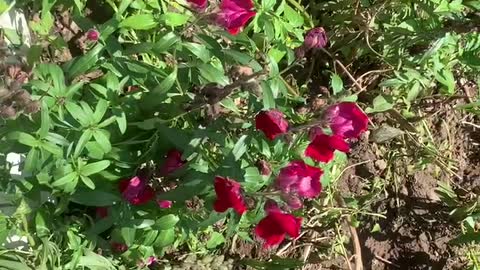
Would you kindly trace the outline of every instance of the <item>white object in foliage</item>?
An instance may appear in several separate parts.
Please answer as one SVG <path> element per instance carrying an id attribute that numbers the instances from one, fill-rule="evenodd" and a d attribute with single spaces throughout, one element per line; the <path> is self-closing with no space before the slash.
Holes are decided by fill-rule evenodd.
<path id="1" fill-rule="evenodd" d="M 24 159 L 24 158 L 21 154 L 15 153 L 9 153 L 8 155 L 7 153 L 6 161 L 11 164 L 10 173 L 10 174 L 13 179 L 20 179 L 24 177 L 22 177 L 22 173 L 20 170 L 20 166 Z"/>
<path id="2" fill-rule="evenodd" d="M 31 42 L 31 36 L 28 24 L 24 14 L 19 10 L 14 9 L 16 8 L 11 8 L 10 10 L 0 15 L 0 28 L 8 29 L 13 30 L 21 35 L 22 40 L 24 44 L 30 46 Z M 7 44 L 11 44 L 10 43 L 7 38 Z"/>

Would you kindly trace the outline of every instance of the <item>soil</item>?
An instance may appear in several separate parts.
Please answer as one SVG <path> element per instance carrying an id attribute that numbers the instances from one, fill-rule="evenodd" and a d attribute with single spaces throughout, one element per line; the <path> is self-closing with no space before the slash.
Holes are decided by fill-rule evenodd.
<path id="1" fill-rule="evenodd" d="M 414 162 L 398 159 L 388 162 L 397 184 L 397 190 L 393 186 L 387 186 L 385 196 L 372 205 L 371 212 L 385 214 L 386 220 L 364 216 L 360 217 L 361 225 L 358 229 L 365 269 L 462 269 L 466 268 L 465 252 L 460 248 L 447 243 L 460 234 L 460 224 L 449 217 L 450 208 L 441 201 L 435 190 L 440 182 L 449 182 L 458 196 L 467 197 L 480 189 L 479 144 L 480 136 L 479 129 L 464 122 L 478 123 L 478 119 L 466 116 L 460 111 L 453 108 L 456 103 L 441 107 L 437 116 L 427 119 L 433 140 L 438 145 L 450 145 L 452 149 L 444 149 L 440 153 L 450 156 L 456 163 L 458 177 L 438 166 L 430 164 L 421 170 L 410 170 L 407 165 Z M 374 177 L 382 177 L 385 172 L 383 169 L 385 162 L 378 145 L 362 141 L 354 150 L 349 158 L 349 165 L 368 160 L 374 161 L 350 169 L 339 182 L 339 189 L 346 194 L 357 196 L 362 195 L 369 181 Z M 370 232 L 376 223 L 381 227 L 380 231 L 374 233 Z M 393 142 L 384 148 L 395 147 Z"/>

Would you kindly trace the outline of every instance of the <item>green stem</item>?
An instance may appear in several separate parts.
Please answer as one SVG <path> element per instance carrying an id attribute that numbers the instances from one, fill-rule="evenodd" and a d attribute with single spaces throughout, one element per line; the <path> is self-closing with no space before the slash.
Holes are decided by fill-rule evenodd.
<path id="1" fill-rule="evenodd" d="M 26 216 L 27 215 L 21 214 L 21 216 L 22 224 L 26 233 L 27 233 L 27 237 L 29 244 L 32 248 L 35 247 L 36 244 L 34 239 L 31 235 L 29 231 L 28 222 Z"/>

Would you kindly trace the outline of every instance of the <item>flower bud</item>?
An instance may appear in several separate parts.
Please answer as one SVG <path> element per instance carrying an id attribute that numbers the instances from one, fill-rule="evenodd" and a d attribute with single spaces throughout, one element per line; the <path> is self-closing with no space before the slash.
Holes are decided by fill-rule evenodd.
<path id="1" fill-rule="evenodd" d="M 40 106 L 41 108 L 40 102 L 35 100 L 36 101 L 32 101 L 25 106 L 24 109 L 25 113 L 29 114 L 33 114 L 38 112 L 40 110 Z"/>
<path id="2" fill-rule="evenodd" d="M 5 119 L 10 119 L 15 117 L 16 115 L 16 110 L 11 106 L 2 106 L 0 109 L 0 117 L 4 118 Z"/>
<path id="3" fill-rule="evenodd" d="M 281 195 L 281 199 L 288 205 L 288 207 L 294 210 L 300 209 L 303 205 L 303 204 L 300 198 L 299 197 L 292 194 L 287 194 L 285 193 Z"/>
<path id="4" fill-rule="evenodd" d="M 304 45 L 306 50 L 309 50 L 315 48 L 317 49 L 325 47 L 328 41 L 328 39 L 325 30 L 321 27 L 318 27 L 311 29 L 307 34 L 304 41 Z"/>
<path id="5" fill-rule="evenodd" d="M 302 46 L 299 47 L 294 50 L 295 54 L 295 57 L 298 59 L 303 59 L 305 56 L 306 52 L 304 47 Z"/>
<path id="6" fill-rule="evenodd" d="M 23 90 L 20 90 L 16 92 L 13 97 L 14 101 L 20 105 L 21 106 L 25 106 L 31 102 L 31 97 L 29 93 L 27 91 Z"/>
<path id="7" fill-rule="evenodd" d="M 100 36 L 99 32 L 98 31 L 94 29 L 90 29 L 87 33 L 87 39 L 90 41 L 94 42 L 98 41 L 98 40 Z"/>
<path id="8" fill-rule="evenodd" d="M 7 89 L 3 87 L 0 87 L 0 102 L 2 102 L 10 96 L 10 91 Z"/>
<path id="9" fill-rule="evenodd" d="M 271 168 L 270 164 L 267 161 L 263 160 L 259 160 L 256 165 L 261 175 L 267 176 L 271 174 L 272 171 Z"/>

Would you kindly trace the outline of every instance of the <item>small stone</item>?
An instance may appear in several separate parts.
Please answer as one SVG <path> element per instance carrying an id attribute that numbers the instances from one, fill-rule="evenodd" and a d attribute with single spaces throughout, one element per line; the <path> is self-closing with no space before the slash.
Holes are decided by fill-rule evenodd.
<path id="1" fill-rule="evenodd" d="M 206 256 L 202 259 L 202 262 L 205 264 L 211 263 L 213 261 L 213 257 L 209 255 L 208 255 Z"/>
<path id="2" fill-rule="evenodd" d="M 374 164 L 377 169 L 380 170 L 385 170 L 387 168 L 387 164 L 385 160 L 379 159 L 381 160 L 376 160 Z"/>
<path id="3" fill-rule="evenodd" d="M 223 263 L 224 259 L 224 255 L 221 255 L 217 257 L 214 259 L 214 263 L 215 261 L 218 265 L 219 264 Z"/>

